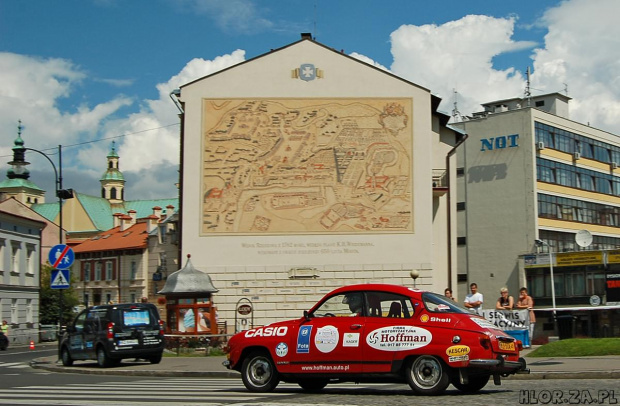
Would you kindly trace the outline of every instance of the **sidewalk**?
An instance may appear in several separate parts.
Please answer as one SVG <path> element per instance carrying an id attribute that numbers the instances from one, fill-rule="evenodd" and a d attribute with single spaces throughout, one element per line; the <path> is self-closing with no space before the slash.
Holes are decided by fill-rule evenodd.
<path id="1" fill-rule="evenodd" d="M 54 357 L 42 357 L 31 362 L 31 367 L 57 372 L 86 374 L 148 376 L 218 377 L 223 378 L 235 377 L 240 378 L 240 373 L 228 370 L 222 364 L 226 357 L 222 356 L 185 357 L 165 356 L 160 363 L 154 365 L 147 362 L 133 362 L 133 360 L 124 360 L 118 367 L 108 368 L 99 368 L 95 361 L 76 361 L 72 367 L 65 367 Z M 524 350 L 522 353 L 531 372 L 527 374 L 512 375 L 504 379 L 517 380 L 548 379 L 620 379 L 620 356 L 531 358 L 526 355 L 532 350 Z"/>

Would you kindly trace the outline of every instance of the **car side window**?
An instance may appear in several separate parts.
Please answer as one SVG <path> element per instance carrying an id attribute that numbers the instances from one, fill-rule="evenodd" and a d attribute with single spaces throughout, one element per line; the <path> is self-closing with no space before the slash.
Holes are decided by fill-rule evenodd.
<path id="1" fill-rule="evenodd" d="M 367 292 L 368 314 L 369 317 L 409 318 L 411 318 L 414 314 L 414 308 L 412 304 L 411 299 L 405 296 L 387 292 Z"/>
<path id="2" fill-rule="evenodd" d="M 76 332 L 81 332 L 83 331 L 86 318 L 87 314 L 85 311 L 77 316 L 75 320 L 74 325 Z"/>
<path id="3" fill-rule="evenodd" d="M 364 300 L 362 292 L 348 292 L 350 293 L 336 295 L 329 298 L 318 307 L 312 314 L 313 317 L 349 317 L 362 316 L 364 313 Z"/>

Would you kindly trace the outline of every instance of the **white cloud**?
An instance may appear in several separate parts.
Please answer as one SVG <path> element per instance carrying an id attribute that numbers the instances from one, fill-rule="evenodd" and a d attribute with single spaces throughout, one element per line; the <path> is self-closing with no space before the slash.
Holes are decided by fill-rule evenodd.
<path id="1" fill-rule="evenodd" d="M 452 93 L 455 88 L 459 94 L 459 109 L 464 112 L 478 111 L 480 103 L 502 98 L 519 96 L 523 94 L 524 82 L 522 74 L 514 69 L 498 70 L 493 67 L 492 59 L 501 54 L 534 47 L 535 43 L 524 41 L 515 41 L 511 39 L 514 30 L 515 18 L 497 18 L 480 15 L 468 15 L 458 20 L 448 22 L 442 25 L 403 25 L 391 34 L 392 52 L 394 59 L 391 69 L 394 73 L 426 88 L 443 98 L 443 110 L 448 103 L 452 103 Z"/>
<path id="2" fill-rule="evenodd" d="M 619 134 L 620 129 L 620 26 L 617 22 L 617 15 L 620 10 L 620 4 L 615 0 L 574 0 L 561 3 L 558 7 L 547 10 L 540 23 L 548 28 L 544 48 L 536 49 L 534 53 L 534 73 L 532 77 L 532 86 L 544 92 L 562 91 L 567 85 L 569 94 L 574 99 L 569 103 L 571 119 L 598 127 Z"/>
<path id="3" fill-rule="evenodd" d="M 260 16 L 261 12 L 257 9 L 254 1 L 250 0 L 228 0 L 224 1 L 218 0 L 170 0 L 182 9 L 188 9 L 192 12 L 195 12 L 209 16 L 224 31 L 247 34 L 274 28 L 274 23 Z"/>
<path id="4" fill-rule="evenodd" d="M 349 55 L 352 57 L 366 63 L 378 68 L 389 72 L 389 69 L 379 63 L 368 57 L 364 55 L 360 54 L 356 52 L 353 52 Z"/>

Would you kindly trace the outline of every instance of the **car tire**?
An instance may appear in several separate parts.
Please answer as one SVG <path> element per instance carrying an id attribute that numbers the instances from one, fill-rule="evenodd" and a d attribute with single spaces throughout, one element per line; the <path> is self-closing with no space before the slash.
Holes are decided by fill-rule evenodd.
<path id="1" fill-rule="evenodd" d="M 74 361 L 73 360 L 67 347 L 63 345 L 61 352 L 61 358 L 63 366 L 68 366 L 66 367 L 72 366 Z"/>
<path id="2" fill-rule="evenodd" d="M 303 380 L 297 383 L 304 390 L 308 392 L 317 392 L 321 390 L 327 385 L 329 381 L 326 379 L 311 379 L 307 380 Z"/>
<path id="3" fill-rule="evenodd" d="M 103 368 L 107 368 L 113 366 L 114 362 L 113 361 L 107 354 L 103 346 L 99 346 L 96 353 L 97 357 L 97 362 L 99 366 Z"/>
<path id="4" fill-rule="evenodd" d="M 160 363 L 162 359 L 163 353 L 158 353 L 158 354 L 151 356 L 148 359 L 151 364 L 158 364 Z"/>
<path id="5" fill-rule="evenodd" d="M 275 389 L 279 382 L 279 374 L 270 356 L 264 352 L 253 352 L 243 360 L 241 371 L 243 383 L 248 390 L 252 392 L 269 392 Z"/>
<path id="6" fill-rule="evenodd" d="M 423 395 L 438 395 L 444 392 L 450 383 L 450 379 L 449 372 L 442 360 L 437 357 L 430 355 L 422 355 L 412 359 L 407 363 L 406 372 L 406 379 L 409 385 L 416 394 Z"/>
<path id="7" fill-rule="evenodd" d="M 452 384 L 459 390 L 465 393 L 473 393 L 477 392 L 485 386 L 488 382 L 490 378 L 490 375 L 472 375 L 468 377 L 468 384 L 461 384 L 457 374 L 455 374 Z"/>

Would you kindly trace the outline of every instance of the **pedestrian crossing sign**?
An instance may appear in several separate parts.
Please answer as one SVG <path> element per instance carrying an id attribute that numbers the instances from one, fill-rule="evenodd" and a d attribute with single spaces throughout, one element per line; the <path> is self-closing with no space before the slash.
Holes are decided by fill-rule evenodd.
<path id="1" fill-rule="evenodd" d="M 69 269 L 53 269 L 51 275 L 51 289 L 68 289 L 70 285 Z"/>

